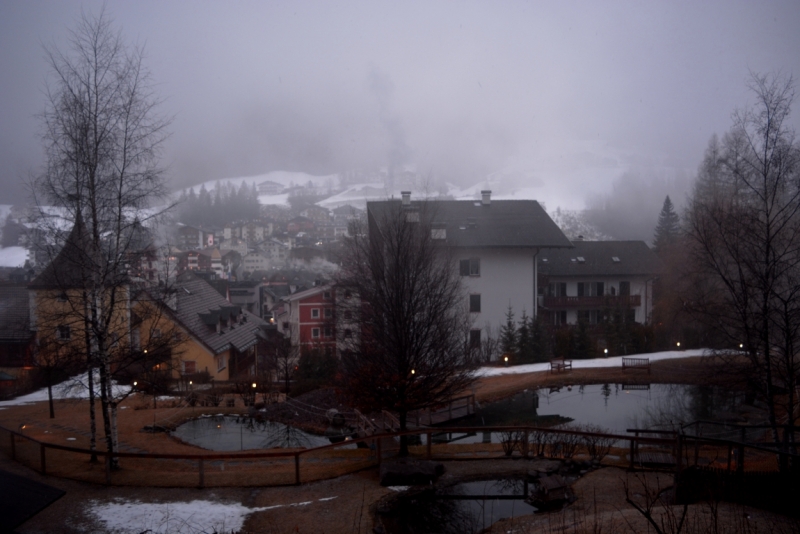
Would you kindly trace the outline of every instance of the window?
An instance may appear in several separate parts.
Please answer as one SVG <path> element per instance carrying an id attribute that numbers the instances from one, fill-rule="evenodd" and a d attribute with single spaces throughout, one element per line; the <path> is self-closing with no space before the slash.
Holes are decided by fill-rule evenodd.
<path id="1" fill-rule="evenodd" d="M 634 323 L 636 322 L 635 318 L 636 312 L 637 311 L 633 309 L 629 309 L 625 311 L 626 317 L 626 322 L 630 323 Z"/>
<path id="2" fill-rule="evenodd" d="M 312 337 L 313 339 L 317 339 L 320 338 L 320 328 L 312 328 Z"/>
<path id="3" fill-rule="evenodd" d="M 577 287 L 577 296 L 580 297 L 586 296 L 585 285 L 583 282 L 578 282 Z"/>
<path id="4" fill-rule="evenodd" d="M 564 311 L 556 312 L 554 314 L 554 324 L 558 326 L 559 325 L 566 325 L 567 323 L 567 313 L 565 309 Z"/>
<path id="5" fill-rule="evenodd" d="M 469 342 L 470 348 L 475 349 L 480 348 L 481 342 L 481 329 L 471 329 L 469 335 Z"/>
<path id="6" fill-rule="evenodd" d="M 329 300 L 331 299 L 331 292 L 327 291 L 325 292 L 323 292 L 323 297 L 324 299 Z"/>
<path id="7" fill-rule="evenodd" d="M 134 350 L 139 350 L 141 347 L 140 333 L 139 329 L 135 329 L 131 331 L 131 348 Z"/>
<path id="8" fill-rule="evenodd" d="M 473 313 L 479 313 L 481 310 L 481 298 L 480 294 L 474 294 L 469 296 L 469 311 Z"/>
<path id="9" fill-rule="evenodd" d="M 311 317 L 314 318 L 319 318 L 320 316 L 320 310 L 317 308 L 312 308 L 311 311 Z"/>
<path id="10" fill-rule="evenodd" d="M 460 260 L 459 268 L 461 276 L 480 276 L 480 258 L 471 258 L 469 259 Z"/>
<path id="11" fill-rule="evenodd" d="M 217 370 L 220 371 L 226 368 L 226 359 L 224 353 L 217 358 Z"/>
<path id="12" fill-rule="evenodd" d="M 324 311 L 324 317 L 327 319 L 331 319 L 333 316 L 333 309 L 331 308 L 325 308 Z"/>
<path id="13" fill-rule="evenodd" d="M 182 373 L 185 374 L 195 374 L 196 372 L 196 362 L 194 361 L 183 361 L 182 364 Z"/>
<path id="14" fill-rule="evenodd" d="M 56 332 L 57 339 L 61 341 L 69 341 L 71 336 L 71 330 L 70 326 L 66 325 L 58 325 Z"/>
<path id="15" fill-rule="evenodd" d="M 325 327 L 324 330 L 324 336 L 327 338 L 333 337 L 333 329 L 330 327 Z"/>
<path id="16" fill-rule="evenodd" d="M 596 296 L 604 296 L 604 282 L 597 282 L 596 285 Z"/>
<path id="17" fill-rule="evenodd" d="M 352 337 L 352 331 L 349 329 L 345 329 L 344 332 L 344 338 L 348 339 Z"/>
<path id="18" fill-rule="evenodd" d="M 619 294 L 622 296 L 626 296 L 630 295 L 630 282 L 628 281 L 621 281 L 619 284 Z"/>
<path id="19" fill-rule="evenodd" d="M 446 228 L 432 228 L 431 231 L 431 238 L 435 240 L 442 240 L 446 239 Z"/>

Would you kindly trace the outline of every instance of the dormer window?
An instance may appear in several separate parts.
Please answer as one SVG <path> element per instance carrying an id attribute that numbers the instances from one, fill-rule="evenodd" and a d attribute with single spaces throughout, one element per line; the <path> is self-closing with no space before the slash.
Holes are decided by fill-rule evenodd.
<path id="1" fill-rule="evenodd" d="M 66 302 L 68 301 L 68 297 L 66 293 L 64 292 L 63 292 L 58 295 L 57 300 L 60 302 Z"/>

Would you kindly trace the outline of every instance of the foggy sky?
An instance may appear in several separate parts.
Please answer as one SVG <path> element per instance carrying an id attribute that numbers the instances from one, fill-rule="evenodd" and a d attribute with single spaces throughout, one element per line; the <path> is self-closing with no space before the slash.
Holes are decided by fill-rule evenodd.
<path id="1" fill-rule="evenodd" d="M 732 110 L 748 103 L 747 71 L 800 73 L 800 1 L 705 2 L 304 2 L 125 2 L 108 0 L 105 7 L 128 43 L 143 44 L 165 115 L 175 115 L 163 162 L 173 185 L 186 185 L 212 179 L 286 170 L 323 174 L 390 164 L 413 163 L 419 170 L 465 186 L 497 171 L 522 173 L 545 184 L 552 182 L 559 197 L 547 204 L 574 205 L 592 192 L 606 192 L 611 186 L 608 168 L 681 169 L 694 173 L 711 134 L 728 130 Z M 0 1 L 0 204 L 24 201 L 20 180 L 41 169 L 40 124 L 35 116 L 45 108 L 43 90 L 48 74 L 42 45 L 66 48 L 67 29 L 74 26 L 82 10 L 99 13 L 101 1 Z"/>

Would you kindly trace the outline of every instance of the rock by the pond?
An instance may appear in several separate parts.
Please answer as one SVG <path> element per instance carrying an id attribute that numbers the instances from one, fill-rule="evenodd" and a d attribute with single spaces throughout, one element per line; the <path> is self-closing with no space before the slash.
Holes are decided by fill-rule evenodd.
<path id="1" fill-rule="evenodd" d="M 426 485 L 436 480 L 444 471 L 444 466 L 438 462 L 409 459 L 399 459 L 391 461 L 385 461 L 381 464 L 380 473 L 380 484 L 383 486 L 403 486 Z"/>

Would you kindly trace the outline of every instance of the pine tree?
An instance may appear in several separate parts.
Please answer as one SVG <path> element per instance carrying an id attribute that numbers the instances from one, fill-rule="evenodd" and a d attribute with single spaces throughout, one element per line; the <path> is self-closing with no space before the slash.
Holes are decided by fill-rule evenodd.
<path id="1" fill-rule="evenodd" d="M 519 362 L 526 363 L 532 362 L 534 357 L 530 326 L 530 321 L 524 308 L 522 314 L 517 331 L 517 358 Z"/>
<path id="2" fill-rule="evenodd" d="M 500 337 L 501 349 L 504 354 L 508 355 L 513 361 L 515 358 L 517 349 L 518 333 L 514 319 L 514 315 L 512 307 L 509 305 L 506 315 L 506 323 L 501 327 Z"/>
<path id="3" fill-rule="evenodd" d="M 546 326 L 541 316 L 537 316 L 534 320 L 532 317 L 530 324 L 530 328 L 532 343 L 532 349 L 534 361 L 539 362 L 546 362 L 549 358 L 550 350 L 548 334 Z"/>
<path id="4" fill-rule="evenodd" d="M 679 218 L 669 197 L 670 196 L 666 196 L 657 224 L 654 235 L 653 246 L 656 252 L 660 254 L 664 252 L 667 248 L 675 243 L 678 239 L 680 230 L 679 225 Z"/>

